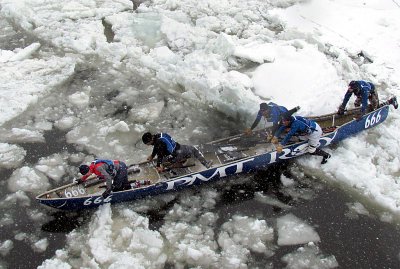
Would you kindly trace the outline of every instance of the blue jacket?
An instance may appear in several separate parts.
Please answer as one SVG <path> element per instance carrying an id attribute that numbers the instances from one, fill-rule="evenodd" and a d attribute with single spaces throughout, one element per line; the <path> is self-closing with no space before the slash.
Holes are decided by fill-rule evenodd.
<path id="1" fill-rule="evenodd" d="M 153 159 L 157 154 L 157 166 L 159 167 L 161 164 L 164 157 L 175 154 L 175 151 L 179 149 L 180 148 L 180 144 L 174 141 L 175 140 L 171 138 L 171 136 L 166 133 L 161 133 L 153 135 L 156 137 L 154 145 L 153 150 L 151 155 Z"/>
<path id="2" fill-rule="evenodd" d="M 282 145 L 286 145 L 287 143 L 293 135 L 300 136 L 308 135 L 312 133 L 312 132 L 316 130 L 316 122 L 300 116 L 292 116 L 292 120 L 290 124 L 290 126 L 282 126 L 276 131 L 274 135 L 275 137 L 279 137 L 283 131 L 287 128 L 291 128 L 290 129 L 288 133 L 280 143 Z"/>
<path id="3" fill-rule="evenodd" d="M 270 111 L 268 117 L 265 119 L 269 122 L 271 122 L 274 124 L 272 125 L 277 125 L 279 123 L 280 119 L 280 115 L 288 111 L 287 108 L 278 105 L 272 102 L 269 102 L 268 104 Z M 261 110 L 260 109 L 255 120 L 251 127 L 251 129 L 254 129 L 259 123 L 263 115 Z"/>
<path id="4" fill-rule="evenodd" d="M 345 95 L 342 104 L 343 109 L 345 108 L 350 98 L 353 93 L 358 97 L 362 97 L 362 104 L 361 113 L 365 113 L 367 109 L 368 101 L 369 94 L 375 90 L 375 86 L 372 83 L 361 80 L 360 81 L 356 81 L 359 90 L 354 90 L 350 91 L 348 90 Z"/>

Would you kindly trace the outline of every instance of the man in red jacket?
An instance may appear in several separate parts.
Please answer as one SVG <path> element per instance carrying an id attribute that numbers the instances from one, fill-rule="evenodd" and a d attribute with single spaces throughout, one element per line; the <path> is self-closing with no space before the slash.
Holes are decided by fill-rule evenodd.
<path id="1" fill-rule="evenodd" d="M 94 174 L 100 179 L 106 181 L 106 190 L 102 193 L 103 198 L 108 197 L 112 191 L 120 191 L 130 189 L 131 187 L 128 181 L 127 168 L 126 164 L 118 160 L 96 159 L 89 166 L 85 164 L 80 165 L 79 168 L 80 173 L 83 175 L 81 179 L 78 180 L 78 183 L 82 183 L 87 180 L 90 175 Z"/>

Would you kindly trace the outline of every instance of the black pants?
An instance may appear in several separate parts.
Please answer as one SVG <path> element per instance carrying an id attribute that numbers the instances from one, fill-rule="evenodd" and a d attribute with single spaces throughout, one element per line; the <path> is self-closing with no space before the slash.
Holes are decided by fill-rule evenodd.
<path id="1" fill-rule="evenodd" d="M 125 163 L 124 162 L 120 162 L 119 164 L 120 166 L 115 177 L 114 176 L 113 185 L 113 191 L 119 191 L 126 190 L 131 188 L 129 183 L 128 180 L 127 167 Z"/>

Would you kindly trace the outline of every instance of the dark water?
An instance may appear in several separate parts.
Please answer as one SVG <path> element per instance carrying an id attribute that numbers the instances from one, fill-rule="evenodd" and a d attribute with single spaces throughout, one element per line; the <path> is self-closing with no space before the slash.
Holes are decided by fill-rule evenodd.
<path id="1" fill-rule="evenodd" d="M 7 256 L 2 258 L 8 268 L 35 268 L 39 265 L 46 259 L 51 257 L 55 254 L 55 250 L 63 247 L 65 243 L 65 233 L 71 231 L 82 223 L 84 219 L 75 213 L 64 214 L 63 212 L 57 212 L 45 209 L 36 202 L 33 194 L 27 193 L 31 200 L 31 206 L 26 206 L 18 204 L 10 208 L 0 209 L 3 214 L 5 212 L 13 216 L 14 224 L 1 227 L 0 241 L 2 242 L 8 239 L 12 240 L 14 244 L 13 248 Z M 36 164 L 39 158 L 48 156 L 55 153 L 66 152 L 73 153 L 74 149 L 72 145 L 68 145 L 65 141 L 65 133 L 57 130 L 53 130 L 43 134 L 47 143 L 22 143 L 18 145 L 23 147 L 27 153 L 25 160 L 25 165 L 29 165 Z M 31 220 L 28 214 L 34 210 L 38 210 L 47 214 L 47 223 L 41 225 Z M 42 253 L 35 252 L 31 247 L 32 243 L 44 237 L 48 239 L 49 244 L 46 250 Z M 7 186 L 6 182 L 11 175 L 12 169 L 5 171 L 1 171 L 0 180 L 3 186 L 2 191 L 3 198 L 7 193 Z M 25 232 L 28 236 L 24 239 L 20 241 L 14 239 L 14 235 Z"/>
<path id="2" fill-rule="evenodd" d="M 350 218 L 345 215 L 350 211 L 346 204 L 356 202 L 352 197 L 337 188 L 318 182 L 314 185 L 309 182 L 297 185 L 298 191 L 307 190 L 312 190 L 313 196 L 312 200 L 296 200 L 281 191 L 282 187 L 279 183 L 280 172 L 286 173 L 284 164 L 256 174 L 250 183 L 243 185 L 239 185 L 234 189 L 225 194 L 226 199 L 218 206 L 220 215 L 227 217 L 238 214 L 266 219 L 275 228 L 275 221 L 277 217 L 291 213 L 305 221 L 315 228 L 321 239 L 318 245 L 322 254 L 335 256 L 340 268 L 400 268 L 399 252 L 400 232 L 400 225 L 382 222 L 378 218 L 373 216 L 359 215 L 355 218 Z M 275 268 L 283 268 L 287 265 L 280 259 L 285 255 L 294 251 L 302 245 L 279 247 L 272 257 L 263 257 L 254 254 L 253 264 L 249 268 L 255 267 L 264 268 L 261 264 L 270 264 Z M 253 191 L 260 191 L 273 197 L 286 204 L 291 205 L 291 209 L 283 209 L 267 205 L 252 199 Z M 222 224 L 226 219 L 220 220 Z"/>

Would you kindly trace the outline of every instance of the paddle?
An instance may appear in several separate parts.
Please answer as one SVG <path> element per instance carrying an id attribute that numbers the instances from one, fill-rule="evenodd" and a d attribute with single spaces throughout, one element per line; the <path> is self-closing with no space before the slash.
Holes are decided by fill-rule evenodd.
<path id="1" fill-rule="evenodd" d="M 148 163 L 152 162 L 154 160 L 149 161 L 147 160 L 139 163 L 133 164 L 128 165 L 127 167 L 129 168 L 134 166 L 138 166 Z"/>

